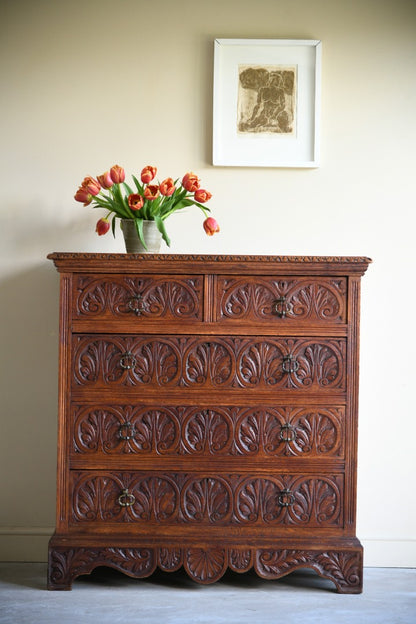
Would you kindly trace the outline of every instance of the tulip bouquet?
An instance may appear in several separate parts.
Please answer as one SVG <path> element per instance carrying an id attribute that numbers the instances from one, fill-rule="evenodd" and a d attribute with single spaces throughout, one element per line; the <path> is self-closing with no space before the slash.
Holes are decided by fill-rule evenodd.
<path id="1" fill-rule="evenodd" d="M 140 182 L 133 174 L 134 190 L 125 181 L 125 170 L 118 165 L 114 165 L 110 170 L 94 178 L 90 176 L 84 178 L 74 197 L 76 201 L 82 202 L 85 206 L 90 205 L 95 208 L 102 208 L 107 210 L 108 214 L 97 222 L 96 231 L 98 235 L 106 234 L 110 228 L 109 215 L 113 215 L 111 225 L 113 235 L 115 235 L 116 218 L 134 220 L 139 238 L 146 249 L 146 244 L 143 233 L 143 220 L 154 221 L 167 245 L 171 245 L 164 223 L 167 218 L 175 212 L 184 208 L 194 205 L 200 208 L 206 217 L 203 223 L 203 227 L 206 233 L 211 236 L 220 230 L 218 224 L 214 218 L 208 216 L 209 208 L 203 205 L 211 198 L 212 194 L 201 188 L 197 175 L 191 172 L 185 174 L 180 183 L 179 179 L 166 178 L 162 182 L 154 183 L 157 171 L 156 167 L 147 166 L 142 169 L 140 176 Z"/>

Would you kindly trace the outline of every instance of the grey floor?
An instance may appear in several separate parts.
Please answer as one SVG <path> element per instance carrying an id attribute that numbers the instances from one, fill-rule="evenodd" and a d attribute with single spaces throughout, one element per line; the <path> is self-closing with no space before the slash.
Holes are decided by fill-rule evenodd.
<path id="1" fill-rule="evenodd" d="M 158 573 L 145 580 L 136 580 L 109 569 L 97 569 L 90 576 L 78 577 L 71 592 L 50 592 L 46 590 L 46 565 L 34 563 L 0 563 L 0 624 L 121 624 L 152 623 L 175 624 L 265 624 L 272 623 L 323 624 L 416 624 L 416 569 L 397 569 L 365 568 L 364 591 L 362 595 L 342 595 L 335 593 L 333 584 L 308 570 L 300 570 L 277 581 L 264 581 L 250 573 L 242 575 L 227 573 L 217 584 L 202 586 L 194 583 L 181 572 L 169 574 Z"/>

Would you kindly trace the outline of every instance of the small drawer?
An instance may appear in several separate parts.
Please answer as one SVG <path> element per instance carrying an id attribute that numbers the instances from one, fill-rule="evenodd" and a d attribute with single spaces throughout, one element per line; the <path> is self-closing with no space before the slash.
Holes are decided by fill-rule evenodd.
<path id="1" fill-rule="evenodd" d="M 334 323 L 341 324 L 346 323 L 346 304 L 347 282 L 346 278 L 335 278 L 287 277 L 283 278 L 264 276 L 243 276 L 239 277 L 229 276 L 219 276 L 217 282 L 217 321 L 241 321 L 257 323 L 266 321 L 275 324 L 279 321 L 290 324 L 296 321 L 304 321 L 316 323 Z"/>
<path id="2" fill-rule="evenodd" d="M 130 318 L 141 323 L 151 320 L 161 320 L 165 321 L 180 320 L 202 320 L 203 310 L 203 278 L 199 276 L 183 276 L 177 277 L 162 275 L 141 276 L 133 275 L 111 275 L 96 277 L 80 275 L 75 275 L 73 291 L 73 313 L 75 319 L 100 319 L 107 320 L 125 318 Z"/>
<path id="3" fill-rule="evenodd" d="M 343 474 L 327 475 L 321 474 L 293 475 L 287 474 L 257 475 L 237 473 L 222 475 L 207 473 L 116 471 L 71 471 L 70 485 L 72 492 L 72 524 L 89 524 L 89 531 L 100 530 L 100 525 L 117 523 L 155 526 L 159 525 L 194 526 L 232 526 L 244 528 L 281 526 L 292 527 L 338 528 L 343 526 L 343 511 L 342 507 L 344 479 Z"/>

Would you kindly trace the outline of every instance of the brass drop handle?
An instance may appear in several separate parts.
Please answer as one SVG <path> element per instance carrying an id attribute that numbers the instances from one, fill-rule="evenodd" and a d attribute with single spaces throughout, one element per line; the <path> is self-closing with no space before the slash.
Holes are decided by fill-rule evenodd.
<path id="1" fill-rule="evenodd" d="M 125 370 L 129 370 L 135 367 L 136 363 L 136 359 L 132 353 L 130 352 L 126 352 L 121 356 L 120 361 L 120 367 Z"/>
<path id="2" fill-rule="evenodd" d="M 282 366 L 283 372 L 288 373 L 293 373 L 298 371 L 299 367 L 299 363 L 296 358 L 295 359 L 292 355 L 288 355 L 283 357 Z"/>
<path id="3" fill-rule="evenodd" d="M 288 489 L 284 489 L 279 493 L 278 498 L 278 503 L 280 507 L 288 507 L 294 504 L 295 500 L 295 498 L 292 492 Z"/>
<path id="4" fill-rule="evenodd" d="M 127 306 L 136 316 L 140 316 L 142 313 L 146 311 L 146 306 L 142 296 L 141 295 L 137 295 L 132 297 L 127 301 Z"/>
<path id="5" fill-rule="evenodd" d="M 136 431 L 135 432 L 135 427 L 130 422 L 126 422 L 126 423 L 120 425 L 118 432 L 118 435 L 119 439 L 124 440 L 130 440 L 134 438 Z"/>
<path id="6" fill-rule="evenodd" d="M 287 443 L 290 442 L 294 441 L 296 437 L 296 431 L 294 427 L 290 424 L 289 423 L 285 423 L 285 424 L 281 426 L 280 435 L 279 437 L 280 441 Z"/>
<path id="7" fill-rule="evenodd" d="M 282 296 L 272 302 L 272 313 L 281 318 L 285 318 L 287 314 L 291 312 L 291 304 L 287 300 L 286 296 Z"/>
<path id="8" fill-rule="evenodd" d="M 121 507 L 128 507 L 134 505 L 135 501 L 135 498 L 133 494 L 129 493 L 128 489 L 124 489 L 118 498 L 118 502 Z"/>

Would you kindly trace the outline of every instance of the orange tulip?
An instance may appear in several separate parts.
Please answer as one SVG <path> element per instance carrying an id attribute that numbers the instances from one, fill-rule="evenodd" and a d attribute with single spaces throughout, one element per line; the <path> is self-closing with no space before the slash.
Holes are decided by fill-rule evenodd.
<path id="1" fill-rule="evenodd" d="M 97 179 L 103 189 L 108 189 L 112 187 L 113 185 L 113 181 L 112 179 L 109 171 L 106 171 L 105 173 L 99 176 L 97 176 Z"/>
<path id="2" fill-rule="evenodd" d="M 189 192 L 195 192 L 200 186 L 200 182 L 196 174 L 192 173 L 193 172 L 189 172 L 187 173 L 186 173 L 182 180 L 182 186 Z"/>
<path id="3" fill-rule="evenodd" d="M 142 183 L 147 184 L 148 184 L 153 180 L 156 175 L 157 171 L 157 168 L 152 166 L 145 166 L 141 172 L 141 179 Z"/>
<path id="4" fill-rule="evenodd" d="M 92 177 L 90 176 L 86 176 L 88 177 L 85 177 L 81 185 L 81 187 L 86 189 L 90 194 L 94 196 L 98 194 L 101 190 L 101 186 L 100 186 L 99 182 Z"/>
<path id="5" fill-rule="evenodd" d="M 195 192 L 194 196 L 195 200 L 201 203 L 204 203 L 211 199 L 212 195 L 212 194 L 207 191 L 203 189 L 197 189 Z"/>
<path id="6" fill-rule="evenodd" d="M 160 185 L 160 193 L 163 195 L 168 197 L 172 195 L 175 191 L 175 187 L 174 182 L 172 178 L 167 178 L 167 179 L 163 181 Z"/>
<path id="7" fill-rule="evenodd" d="M 149 185 L 145 188 L 144 193 L 144 195 L 145 199 L 150 200 L 154 200 L 158 197 L 160 193 L 158 185 Z"/>
<path id="8" fill-rule="evenodd" d="M 104 218 L 100 218 L 96 225 L 96 233 L 100 236 L 105 234 L 109 231 L 110 227 L 110 223 L 108 219 Z"/>
<path id="9" fill-rule="evenodd" d="M 219 232 L 220 228 L 217 222 L 214 218 L 210 217 L 209 217 L 203 222 L 203 226 L 205 231 L 207 235 L 211 236 L 215 233 Z"/>
<path id="10" fill-rule="evenodd" d="M 90 204 L 93 198 L 93 197 L 90 192 L 89 194 L 88 189 L 87 189 L 81 186 L 79 188 L 74 196 L 74 198 L 76 201 L 84 203 L 84 207 Z"/>
<path id="11" fill-rule="evenodd" d="M 128 198 L 128 204 L 131 210 L 135 211 L 140 210 L 143 206 L 144 205 L 144 201 L 143 197 L 139 194 L 130 194 Z"/>
<path id="12" fill-rule="evenodd" d="M 110 175 L 113 182 L 118 184 L 124 182 L 125 178 L 125 172 L 123 168 L 118 165 L 114 165 L 110 170 Z"/>

